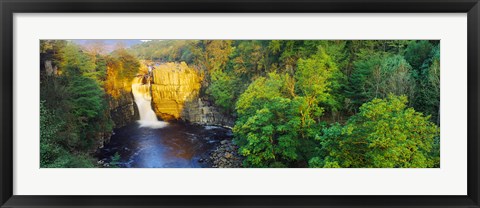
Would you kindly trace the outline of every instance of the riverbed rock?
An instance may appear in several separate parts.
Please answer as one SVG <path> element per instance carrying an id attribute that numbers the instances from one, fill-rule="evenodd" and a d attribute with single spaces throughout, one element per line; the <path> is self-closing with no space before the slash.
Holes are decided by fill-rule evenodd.
<path id="1" fill-rule="evenodd" d="M 210 159 L 212 162 L 212 167 L 219 168 L 241 168 L 242 166 L 243 157 L 242 156 L 238 154 L 238 147 L 231 141 L 233 140 L 222 140 L 220 144 L 210 155 Z"/>

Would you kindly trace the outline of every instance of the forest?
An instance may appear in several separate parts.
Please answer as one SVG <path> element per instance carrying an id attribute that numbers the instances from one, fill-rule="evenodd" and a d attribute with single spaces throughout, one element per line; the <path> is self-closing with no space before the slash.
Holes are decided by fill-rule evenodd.
<path id="1" fill-rule="evenodd" d="M 107 47 L 100 39 L 83 45 L 70 40 L 41 40 L 40 45 L 40 131 L 40 168 L 101 167 L 104 162 L 97 159 L 94 153 L 110 141 L 120 128 L 137 120 L 138 101 L 132 111 L 120 107 L 129 100 L 133 100 L 132 87 L 135 82 L 149 86 L 151 105 L 159 120 L 172 123 L 185 122 L 189 125 L 207 125 L 189 121 L 184 111 L 193 111 L 188 102 L 198 99 L 232 122 L 230 124 L 209 122 L 232 132 L 231 143 L 242 168 L 440 168 L 440 41 L 436 40 L 151 40 L 128 46 L 118 44 L 114 47 Z M 190 79 L 192 73 L 198 74 L 199 92 L 191 94 L 179 108 L 183 112 L 175 116 L 166 117 L 159 106 L 157 88 L 151 87 L 160 83 L 160 69 L 178 64 L 185 75 L 174 75 L 180 79 Z M 124 167 L 118 162 L 125 154 L 117 152 L 109 158 L 109 167 Z M 188 88 L 177 87 L 176 95 L 190 89 L 197 91 L 195 83 Z"/>

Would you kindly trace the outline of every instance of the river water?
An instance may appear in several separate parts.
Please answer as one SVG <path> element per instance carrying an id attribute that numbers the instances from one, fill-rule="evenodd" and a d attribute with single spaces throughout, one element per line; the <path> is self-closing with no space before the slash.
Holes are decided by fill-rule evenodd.
<path id="1" fill-rule="evenodd" d="M 179 122 L 175 123 L 170 123 L 166 126 L 162 128 L 155 128 L 141 127 L 142 124 L 136 122 L 115 130 L 110 142 L 97 152 L 97 158 L 107 163 L 111 162 L 113 156 L 117 153 L 121 156 L 117 166 L 123 168 L 199 168 L 212 167 L 208 160 L 209 154 L 218 146 L 220 141 L 224 139 L 231 139 L 232 135 L 231 130 L 219 127 L 192 125 Z"/>

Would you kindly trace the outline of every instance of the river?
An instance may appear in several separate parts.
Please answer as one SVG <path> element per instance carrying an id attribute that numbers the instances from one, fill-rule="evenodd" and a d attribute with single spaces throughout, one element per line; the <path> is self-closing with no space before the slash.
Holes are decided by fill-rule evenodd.
<path id="1" fill-rule="evenodd" d="M 97 151 L 96 156 L 100 164 L 102 164 L 106 167 L 135 168 L 198 168 L 211 167 L 212 165 L 208 158 L 210 153 L 217 147 L 221 140 L 232 139 L 232 134 L 230 129 L 213 126 L 205 126 L 188 124 L 183 122 L 169 122 L 159 121 L 154 112 L 151 105 L 150 83 L 144 83 L 142 76 L 134 79 L 132 86 L 132 92 L 136 104 L 138 108 L 140 120 L 114 130 L 114 134 L 111 138 L 109 143 Z M 118 158 L 112 161 L 116 154 Z"/>
<path id="2" fill-rule="evenodd" d="M 123 168 L 202 168 L 211 167 L 208 157 L 211 151 L 215 149 L 223 139 L 231 139 L 232 135 L 230 130 L 224 128 L 212 126 L 203 126 L 186 124 L 181 122 L 171 123 L 162 128 L 157 128 L 141 127 L 142 124 L 136 122 L 115 130 L 110 142 L 97 152 L 97 159 L 109 164 L 116 152 L 120 157 L 117 166 Z"/>

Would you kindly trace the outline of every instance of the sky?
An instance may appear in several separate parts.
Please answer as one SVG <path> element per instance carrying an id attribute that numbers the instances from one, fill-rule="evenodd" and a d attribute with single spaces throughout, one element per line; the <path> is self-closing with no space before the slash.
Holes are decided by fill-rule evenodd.
<path id="1" fill-rule="evenodd" d="M 129 48 L 134 45 L 141 44 L 141 43 L 151 41 L 149 40 L 129 39 L 80 39 L 76 39 L 74 40 L 70 40 L 72 41 L 79 45 L 87 47 L 92 44 L 99 42 L 103 43 L 105 47 L 106 52 L 110 52 L 114 50 L 117 44 L 122 44 L 124 47 Z"/>

